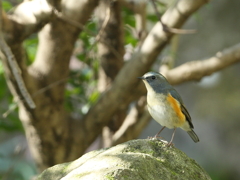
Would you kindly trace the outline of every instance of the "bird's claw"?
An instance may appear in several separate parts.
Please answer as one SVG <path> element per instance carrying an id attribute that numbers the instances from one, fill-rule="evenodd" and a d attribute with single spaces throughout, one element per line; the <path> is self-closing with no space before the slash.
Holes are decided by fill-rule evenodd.
<path id="1" fill-rule="evenodd" d="M 168 142 L 166 146 L 169 147 L 174 147 L 174 144 L 171 142 L 169 142 L 169 144 Z"/>

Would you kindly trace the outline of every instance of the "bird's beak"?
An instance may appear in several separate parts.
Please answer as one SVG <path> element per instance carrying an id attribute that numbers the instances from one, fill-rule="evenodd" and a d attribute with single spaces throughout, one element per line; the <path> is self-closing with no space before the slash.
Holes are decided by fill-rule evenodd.
<path id="1" fill-rule="evenodd" d="M 138 77 L 138 79 L 140 79 L 144 80 L 146 78 L 142 77 Z"/>

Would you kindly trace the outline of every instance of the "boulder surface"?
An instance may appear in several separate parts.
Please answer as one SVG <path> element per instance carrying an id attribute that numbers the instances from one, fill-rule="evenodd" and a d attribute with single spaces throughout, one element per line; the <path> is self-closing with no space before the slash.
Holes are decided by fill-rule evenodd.
<path id="1" fill-rule="evenodd" d="M 129 141 L 110 148 L 93 151 L 86 154 L 74 161 L 67 163 L 56 165 L 47 169 L 37 177 L 37 180 L 55 180 L 59 179 L 64 180 L 162 180 L 185 180 L 189 179 L 200 180 L 206 180 L 211 179 L 204 169 L 199 166 L 196 161 L 188 157 L 186 154 L 174 147 L 167 147 L 165 142 L 155 139 L 140 139 Z"/>

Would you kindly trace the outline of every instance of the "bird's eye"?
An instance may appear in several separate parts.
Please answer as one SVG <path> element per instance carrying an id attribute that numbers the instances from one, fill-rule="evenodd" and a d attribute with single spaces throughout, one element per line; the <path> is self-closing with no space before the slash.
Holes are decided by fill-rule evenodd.
<path id="1" fill-rule="evenodd" d="M 152 79 L 156 79 L 156 77 L 154 76 L 152 76 Z"/>

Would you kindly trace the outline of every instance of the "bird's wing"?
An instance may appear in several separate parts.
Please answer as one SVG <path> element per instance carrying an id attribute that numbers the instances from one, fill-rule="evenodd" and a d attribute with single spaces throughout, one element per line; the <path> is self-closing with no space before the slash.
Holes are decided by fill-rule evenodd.
<path id="1" fill-rule="evenodd" d="M 191 128 L 193 129 L 194 127 L 192 123 L 191 117 L 186 108 L 182 103 L 181 105 L 181 109 L 186 118 L 186 119 L 188 122 Z"/>
<path id="2" fill-rule="evenodd" d="M 183 104 L 182 98 L 181 97 L 175 89 L 171 89 L 170 92 L 171 96 L 175 98 L 179 103 L 180 101 L 180 105 L 182 113 L 185 115 L 186 119 L 188 122 L 191 128 L 195 128 L 194 127 L 192 123 L 191 117 L 186 108 Z"/>

